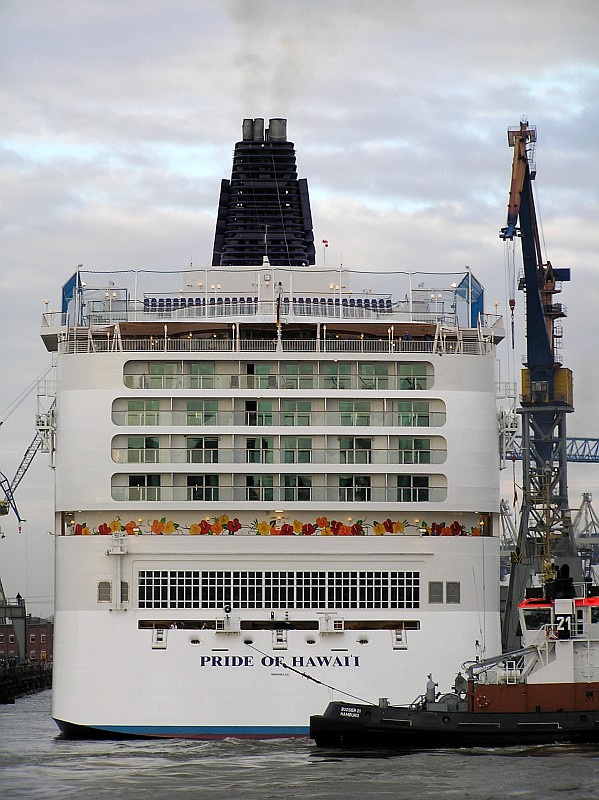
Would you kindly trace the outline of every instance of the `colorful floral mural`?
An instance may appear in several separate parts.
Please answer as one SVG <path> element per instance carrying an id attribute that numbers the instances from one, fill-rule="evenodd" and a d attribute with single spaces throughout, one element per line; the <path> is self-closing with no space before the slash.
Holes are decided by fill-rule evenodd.
<path id="1" fill-rule="evenodd" d="M 224 514 L 216 517 L 204 519 L 186 526 L 165 517 L 149 519 L 144 523 L 140 520 L 123 523 L 118 516 L 108 522 L 101 523 L 97 529 L 90 529 L 86 523 L 77 523 L 73 520 L 69 524 L 73 535 L 108 535 L 122 531 L 128 535 L 163 535 L 178 534 L 201 535 L 232 535 L 241 532 L 247 535 L 272 536 L 308 536 L 312 535 L 331 536 L 397 535 L 405 534 L 410 527 L 414 528 L 414 533 L 423 536 L 480 536 L 481 532 L 479 527 L 471 527 L 469 532 L 457 520 L 447 526 L 444 522 L 434 522 L 429 525 L 425 520 L 413 526 L 404 521 L 387 519 L 370 523 L 360 520 L 351 524 L 321 516 L 312 522 L 297 521 L 285 522 L 279 519 L 261 520 L 255 519 L 247 526 L 243 525 L 237 517 L 231 518 Z"/>

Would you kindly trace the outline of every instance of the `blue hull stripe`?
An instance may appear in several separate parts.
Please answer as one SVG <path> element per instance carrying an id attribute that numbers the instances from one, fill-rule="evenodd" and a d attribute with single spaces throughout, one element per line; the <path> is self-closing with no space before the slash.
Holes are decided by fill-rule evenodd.
<path id="1" fill-rule="evenodd" d="M 308 736 L 310 729 L 306 726 L 175 726 L 127 726 L 93 725 L 88 727 L 102 731 L 138 736 L 154 736 L 222 738 L 228 737 L 237 738 L 260 738 L 273 737 L 282 738 L 292 736 Z"/>

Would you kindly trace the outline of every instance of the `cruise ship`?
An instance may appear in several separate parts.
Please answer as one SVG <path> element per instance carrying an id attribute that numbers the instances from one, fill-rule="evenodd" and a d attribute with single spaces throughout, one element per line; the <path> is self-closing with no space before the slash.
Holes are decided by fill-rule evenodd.
<path id="1" fill-rule="evenodd" d="M 56 362 L 56 404 L 39 422 L 55 469 L 55 629 L 53 716 L 65 736 L 224 738 L 307 736 L 310 717 L 332 700 L 411 702 L 419 694 L 432 667 L 439 685 L 449 685 L 466 656 L 500 651 L 498 514 L 500 505 L 495 349 L 504 336 L 502 317 L 485 311 L 483 286 L 472 272 L 416 274 L 399 262 L 391 272 L 317 264 L 307 181 L 298 177 L 294 144 L 288 140 L 286 119 L 246 119 L 235 148 L 231 178 L 221 183 L 212 262 L 165 273 L 143 268 L 116 272 L 79 269 L 62 287 L 62 311 L 43 314 L 41 338 Z"/>

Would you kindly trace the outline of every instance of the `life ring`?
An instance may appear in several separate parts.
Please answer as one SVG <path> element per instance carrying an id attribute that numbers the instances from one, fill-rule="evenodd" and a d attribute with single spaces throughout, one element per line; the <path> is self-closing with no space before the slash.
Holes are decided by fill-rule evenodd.
<path id="1" fill-rule="evenodd" d="M 488 707 L 490 702 L 488 697 L 484 695 L 478 695 L 476 698 L 476 706 L 481 709 L 487 708 Z"/>

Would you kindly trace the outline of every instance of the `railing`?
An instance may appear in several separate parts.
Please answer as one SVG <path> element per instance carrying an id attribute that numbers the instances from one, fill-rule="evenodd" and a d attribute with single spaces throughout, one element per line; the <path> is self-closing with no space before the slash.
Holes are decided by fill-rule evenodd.
<path id="1" fill-rule="evenodd" d="M 176 411 L 113 411 L 112 420 L 116 426 L 178 426 L 220 428 L 233 426 L 248 427 L 307 427 L 314 426 L 337 427 L 380 427 L 435 428 L 445 425 L 446 416 L 444 412 L 415 413 L 379 412 L 341 412 L 329 411 L 296 412 L 274 411 L 270 412 L 218 411 L 198 412 Z"/>
<path id="2" fill-rule="evenodd" d="M 275 447 L 260 449 L 248 449 L 246 445 L 235 447 L 224 447 L 219 443 L 218 448 L 188 448 L 184 447 L 158 448 L 136 448 L 116 447 L 112 449 L 112 458 L 115 463 L 124 464 L 190 464 L 195 465 L 220 464 L 278 464 L 292 466 L 298 469 L 305 469 L 311 464 L 328 464 L 340 466 L 383 465 L 443 464 L 447 457 L 447 450 L 439 448 L 424 450 L 402 450 L 383 447 L 374 447 L 367 449 L 357 449 L 340 450 L 338 441 L 336 447 L 326 448 L 311 447 L 303 449 L 299 446 L 295 448 L 285 447 L 284 442 Z"/>
<path id="3" fill-rule="evenodd" d="M 312 376 L 264 375 L 215 374 L 211 375 L 150 375 L 146 373 L 130 373 L 124 375 L 124 385 L 131 389 L 168 390 L 193 390 L 200 389 L 235 390 L 239 389 L 260 390 L 278 389 L 333 390 L 377 390 L 405 391 L 426 390 L 433 387 L 433 376 L 371 376 L 341 375 L 337 376 L 317 375 Z"/>
<path id="4" fill-rule="evenodd" d="M 119 502 L 175 502 L 187 503 L 194 499 L 204 504 L 214 503 L 221 507 L 223 503 L 241 503 L 266 502 L 281 503 L 298 502 L 289 496 L 298 489 L 277 486 L 271 487 L 207 487 L 203 490 L 198 487 L 130 487 L 112 486 L 112 500 Z M 328 503 L 402 503 L 406 502 L 441 503 L 446 499 L 447 492 L 445 488 L 415 489 L 411 500 L 406 499 L 405 490 L 399 490 L 395 487 L 358 487 L 353 489 L 353 497 L 348 497 L 349 487 L 308 487 L 310 494 L 310 500 L 303 500 L 299 502 Z"/>

